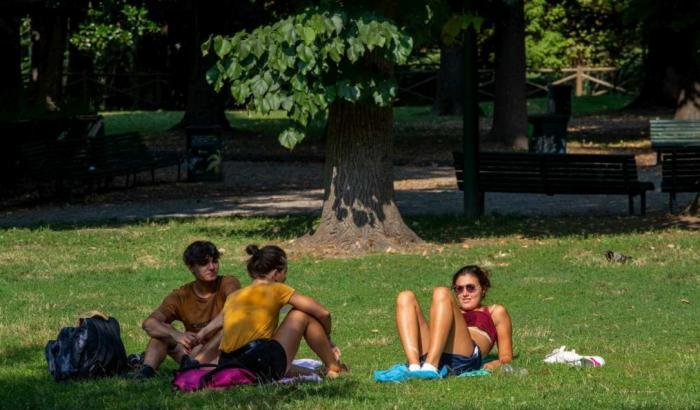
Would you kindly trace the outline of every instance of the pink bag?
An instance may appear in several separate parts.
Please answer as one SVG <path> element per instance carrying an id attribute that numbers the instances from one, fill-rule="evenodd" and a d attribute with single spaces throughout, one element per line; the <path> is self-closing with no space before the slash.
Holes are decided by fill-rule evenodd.
<path id="1" fill-rule="evenodd" d="M 181 371 L 177 371 L 171 384 L 175 390 L 186 392 L 193 392 L 201 389 L 222 390 L 234 386 L 256 383 L 257 379 L 253 373 L 245 369 L 239 368 L 235 368 L 213 369 L 215 370 L 208 381 L 202 379 L 213 370 L 198 368 Z"/>

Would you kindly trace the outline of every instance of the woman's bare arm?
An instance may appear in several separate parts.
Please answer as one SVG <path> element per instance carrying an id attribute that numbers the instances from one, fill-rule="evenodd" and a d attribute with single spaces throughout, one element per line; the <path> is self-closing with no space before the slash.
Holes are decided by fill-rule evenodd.
<path id="1" fill-rule="evenodd" d="M 213 332 L 217 331 L 222 328 L 224 315 L 222 312 L 213 319 L 203 328 L 197 333 L 197 337 L 199 341 L 205 340 L 207 336 Z"/>
<path id="2" fill-rule="evenodd" d="M 496 327 L 497 335 L 498 359 L 485 364 L 483 367 L 489 370 L 493 370 L 504 364 L 511 363 L 513 355 L 512 350 L 512 324 L 511 319 L 505 307 L 501 305 L 494 305 L 491 310 L 491 316 Z"/>

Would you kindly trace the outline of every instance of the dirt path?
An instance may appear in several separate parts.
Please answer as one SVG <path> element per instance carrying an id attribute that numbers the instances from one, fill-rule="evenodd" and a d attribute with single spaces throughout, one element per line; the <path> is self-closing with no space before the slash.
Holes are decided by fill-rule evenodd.
<path id="1" fill-rule="evenodd" d="M 251 133 L 227 140 L 224 183 L 194 183 L 176 182 L 176 169 L 158 170 L 158 184 L 148 184 L 149 175 L 140 175 L 138 187 L 84 196 L 70 204 L 57 202 L 36 206 L 10 204 L 0 211 L 0 227 L 36 225 L 42 223 L 74 223 L 107 220 L 127 221 L 171 217 L 235 215 L 270 215 L 319 212 L 322 199 L 322 147 L 319 140 L 306 142 L 292 152 L 283 150 L 275 140 Z M 403 214 L 459 214 L 462 210 L 462 194 L 456 187 L 450 152 L 461 145 L 461 122 L 447 121 L 439 124 L 424 124 L 407 129 L 397 128 L 395 178 L 396 200 Z M 660 170 L 655 166 L 655 155 L 649 148 L 647 127 L 649 115 L 616 115 L 572 118 L 569 126 L 570 142 L 568 151 L 572 153 L 586 152 L 631 153 L 636 155 L 641 180 L 650 181 L 659 189 Z M 486 213 L 532 215 L 624 215 L 627 211 L 627 198 L 621 195 L 601 196 L 510 194 L 493 194 L 486 195 Z M 648 195 L 648 213 L 667 213 L 668 195 L 653 192 Z M 152 138 L 150 143 L 158 148 L 181 148 L 183 136 L 170 134 Z M 693 195 L 688 194 L 678 197 L 678 204 L 688 203 Z M 482 149 L 491 150 L 499 148 L 484 142 Z M 263 161 L 269 155 L 274 161 Z M 489 126 L 484 122 L 482 132 Z M 243 161 L 239 159 L 253 159 L 257 161 Z"/>
<path id="2" fill-rule="evenodd" d="M 137 220 L 201 216 L 313 214 L 319 213 L 322 202 L 321 164 L 245 162 L 225 162 L 226 183 L 171 183 L 152 186 L 146 185 L 125 191 L 109 193 L 99 196 L 99 202 L 77 204 L 51 205 L 7 211 L 0 214 L 0 227 L 17 227 L 41 224 L 70 223 L 93 223 L 106 220 L 127 222 Z M 395 185 L 397 202 L 402 214 L 460 214 L 462 210 L 462 193 L 457 190 L 453 167 L 397 167 Z M 623 195 L 564 195 L 550 196 L 534 194 L 507 194 L 491 193 L 486 195 L 486 212 L 494 214 L 539 215 L 559 216 L 564 215 L 625 215 L 627 211 L 627 197 Z M 667 212 L 668 195 L 652 191 L 647 198 L 647 212 L 659 214 Z M 657 167 L 640 169 L 640 179 L 654 182 L 659 187 L 659 171 Z M 678 196 L 679 205 L 692 200 L 691 193 Z"/>

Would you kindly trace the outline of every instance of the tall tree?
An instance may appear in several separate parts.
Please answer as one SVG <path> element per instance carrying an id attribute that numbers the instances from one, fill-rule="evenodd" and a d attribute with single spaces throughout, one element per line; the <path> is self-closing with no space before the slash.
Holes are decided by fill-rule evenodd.
<path id="1" fill-rule="evenodd" d="M 642 22 L 642 31 L 645 35 L 646 51 L 644 58 L 644 79 L 640 94 L 634 104 L 636 106 L 665 106 L 674 108 L 674 119 L 700 120 L 700 2 L 676 0 L 669 1 L 651 0 L 632 0 L 627 15 Z M 685 213 L 696 215 L 700 214 L 700 192 L 686 208 Z"/>
<path id="2" fill-rule="evenodd" d="M 31 105 L 39 109 L 43 108 L 49 111 L 59 111 L 62 97 L 62 81 L 64 70 L 64 54 L 66 49 L 68 36 L 68 17 L 58 2 L 55 7 L 49 7 L 35 10 L 31 15 L 32 41 Z"/>
<path id="3" fill-rule="evenodd" d="M 226 87 L 237 101 L 257 111 L 269 112 L 280 108 L 288 112 L 295 125 L 283 131 L 280 137 L 281 143 L 290 148 L 303 139 L 305 126 L 314 119 L 321 119 L 328 111 L 328 124 L 324 178 L 324 199 L 319 226 L 312 235 L 303 239 L 308 245 L 333 246 L 348 250 L 380 249 L 420 241 L 416 234 L 404 224 L 394 200 L 392 151 L 393 145 L 393 112 L 391 104 L 396 92 L 392 65 L 405 61 L 411 49 L 411 38 L 377 13 L 324 11 L 315 9 L 258 29 L 250 33 L 239 33 L 231 38 L 217 36 L 203 46 L 206 51 L 213 50 L 220 59 L 207 75 L 218 91 Z"/>
<path id="4" fill-rule="evenodd" d="M 0 61 L 0 88 L 2 91 L 0 94 L 0 112 L 5 113 L 16 112 L 18 108 L 18 101 L 20 101 L 22 92 L 21 63 L 20 34 L 20 20 L 19 16 L 10 14 L 0 17 L 0 47 L 4 52 L 4 56 Z"/>
<path id="5" fill-rule="evenodd" d="M 674 117 L 678 119 L 700 119 L 700 50 L 700 2 L 678 0 L 667 1 L 653 0 L 632 0 L 629 7 L 628 14 L 634 22 L 641 21 L 645 45 L 643 84 L 635 105 L 640 106 L 658 105 L 675 108 Z"/>
<path id="6" fill-rule="evenodd" d="M 440 60 L 437 74 L 435 102 L 433 106 L 433 112 L 438 115 L 459 115 L 463 114 L 464 84 L 464 48 L 462 43 L 455 38 L 461 30 L 459 17 L 464 13 L 464 0 L 451 0 L 444 4 L 432 4 L 438 14 L 432 20 L 433 26 L 440 26 L 440 36 L 433 36 L 432 41 L 438 39 L 440 50 Z"/>
<path id="7" fill-rule="evenodd" d="M 217 125 L 228 129 L 230 125 L 224 114 L 226 97 L 222 95 L 216 94 L 206 82 L 205 74 L 208 68 L 213 62 L 212 57 L 203 57 L 198 46 L 212 34 L 226 32 L 225 24 L 222 24 L 223 17 L 229 14 L 220 9 L 220 2 L 210 1 L 189 0 L 184 2 L 185 6 L 183 10 L 186 19 L 184 28 L 187 35 L 183 44 L 184 48 L 183 55 L 187 57 L 188 79 L 185 114 L 179 125 L 188 126 Z"/>
<path id="8" fill-rule="evenodd" d="M 437 87 L 433 112 L 438 115 L 450 115 L 454 116 L 462 114 L 463 110 L 464 80 L 464 50 L 462 44 L 455 43 L 451 44 L 442 44 L 440 48 L 440 62 L 438 70 L 436 83 Z"/>
<path id="9" fill-rule="evenodd" d="M 177 19 L 179 27 L 173 27 L 178 33 L 183 49 L 181 53 L 183 63 L 187 71 L 188 87 L 187 85 L 185 114 L 181 122 L 180 126 L 199 125 L 218 125 L 226 128 L 230 126 L 224 112 L 227 96 L 215 93 L 206 81 L 206 73 L 208 69 L 216 60 L 211 56 L 202 56 L 200 46 L 210 35 L 234 33 L 241 30 L 254 28 L 266 21 L 267 17 L 263 2 L 239 1 L 222 2 L 214 0 L 180 0 L 177 7 L 180 14 Z"/>
<path id="10" fill-rule="evenodd" d="M 107 73 L 108 86 L 124 90 L 131 86 L 131 79 L 124 74 L 132 73 L 137 65 L 137 51 L 143 38 L 158 33 L 158 25 L 150 18 L 148 8 L 123 0 L 102 0 L 92 2 L 80 13 L 73 13 L 71 17 L 71 27 L 74 31 L 70 39 L 72 47 L 69 64 L 78 72 L 94 69 L 96 72 Z M 123 93 L 110 93 L 107 104 L 113 107 L 130 107 L 134 100 Z M 92 62 L 85 61 L 87 56 Z"/>
<path id="11" fill-rule="evenodd" d="M 497 13 L 495 28 L 496 51 L 495 56 L 495 89 L 493 126 L 491 132 L 491 138 L 516 148 L 526 149 L 528 145 L 527 138 L 527 109 L 526 86 L 525 39 L 524 0 L 502 0 L 496 5 Z"/>

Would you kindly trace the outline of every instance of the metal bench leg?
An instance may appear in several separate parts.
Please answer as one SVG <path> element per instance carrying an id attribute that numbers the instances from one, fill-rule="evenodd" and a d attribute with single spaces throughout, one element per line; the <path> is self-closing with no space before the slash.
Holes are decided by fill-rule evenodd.
<path id="1" fill-rule="evenodd" d="M 628 198 L 629 214 L 632 215 L 634 214 L 634 202 L 633 195 L 629 195 Z"/>
<path id="2" fill-rule="evenodd" d="M 644 216 L 646 211 L 646 196 L 645 192 L 642 192 L 640 196 L 640 203 L 641 211 L 641 215 Z"/>
<path id="3" fill-rule="evenodd" d="M 478 197 L 478 207 L 477 212 L 478 216 L 482 216 L 484 215 L 485 207 L 485 192 L 478 191 L 480 192 L 477 193 Z"/>
<path id="4" fill-rule="evenodd" d="M 675 206 L 675 201 L 676 197 L 675 192 L 671 192 L 670 194 L 669 192 L 669 212 L 673 213 L 674 204 Z"/>

